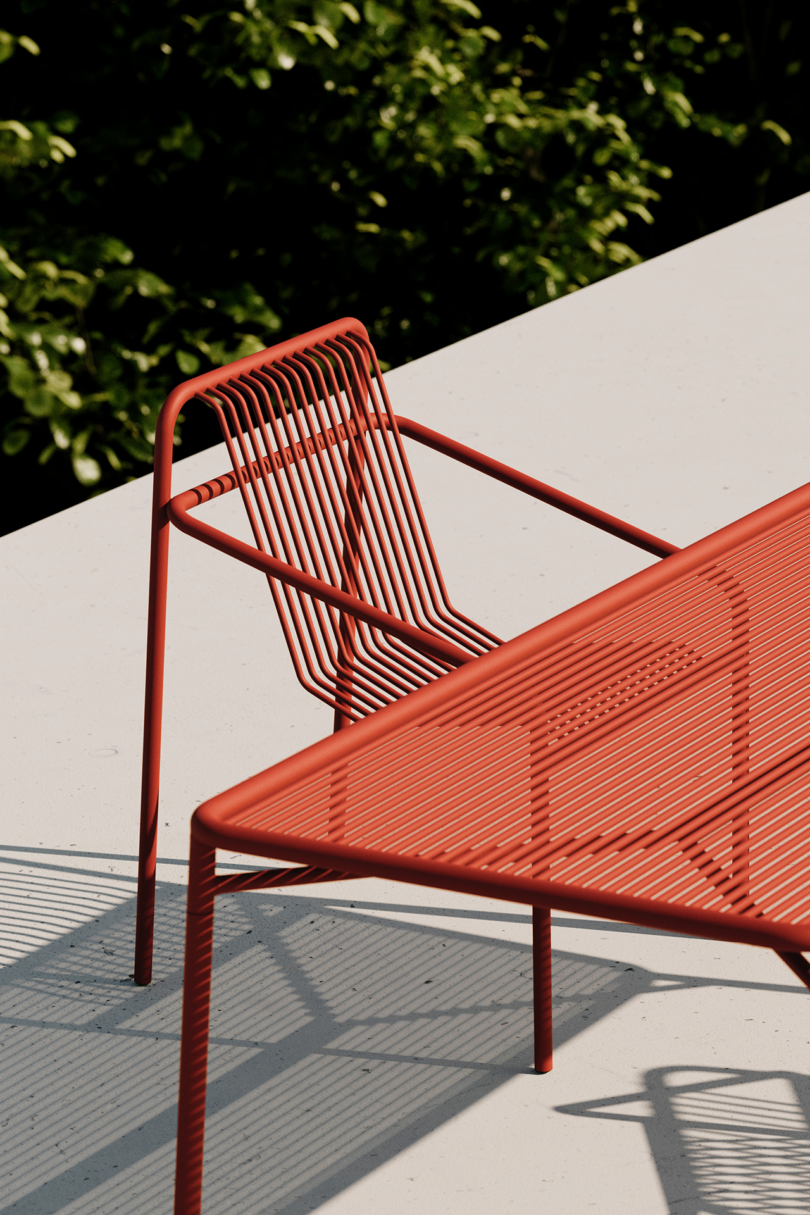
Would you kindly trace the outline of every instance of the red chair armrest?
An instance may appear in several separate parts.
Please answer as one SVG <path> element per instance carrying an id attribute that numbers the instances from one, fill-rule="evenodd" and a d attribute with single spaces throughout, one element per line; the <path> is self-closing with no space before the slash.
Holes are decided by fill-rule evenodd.
<path id="1" fill-rule="evenodd" d="M 173 524 L 186 534 L 274 578 L 316 598 L 372 627 L 398 638 L 420 652 L 456 668 L 476 658 L 441 637 L 401 620 L 306 573 L 191 516 L 188 511 L 200 504 L 200 494 L 195 490 L 189 490 L 172 498 L 166 506 L 167 516 Z"/>
<path id="2" fill-rule="evenodd" d="M 677 547 L 548 485 L 436 432 L 421 424 L 397 415 L 396 422 L 401 433 L 421 443 L 558 509 L 659 557 L 664 557 L 680 551 Z"/>

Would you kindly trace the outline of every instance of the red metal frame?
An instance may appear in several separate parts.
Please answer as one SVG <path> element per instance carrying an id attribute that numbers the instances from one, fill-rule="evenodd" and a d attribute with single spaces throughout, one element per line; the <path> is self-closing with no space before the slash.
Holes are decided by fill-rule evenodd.
<path id="1" fill-rule="evenodd" d="M 158 422 L 155 447 L 135 976 L 141 985 L 151 980 L 167 587 L 169 524 L 266 575 L 300 683 L 334 708 L 336 732 L 433 685 L 438 677 L 482 659 L 502 642 L 455 609 L 448 598 L 402 444 L 403 434 L 661 558 L 678 551 L 674 546 L 393 412 L 368 333 L 357 320 L 346 318 L 180 385 L 167 399 Z M 212 851 L 193 844 L 186 974 L 193 975 L 184 1002 L 184 1085 L 181 1096 L 181 1126 L 197 1125 L 204 1100 L 207 1015 L 203 1009 L 210 956 L 214 893 L 356 877 L 352 866 L 301 865 L 223 879 L 214 875 Z M 233 466 L 228 473 L 173 497 L 171 484 L 175 426 L 181 409 L 194 399 L 216 411 Z M 550 919 L 546 906 L 534 906 L 535 1066 L 545 1072 L 552 1066 Z M 254 547 L 222 532 L 189 512 L 234 488 L 240 491 L 254 537 Z M 342 838 L 347 788 L 342 776 L 329 784 L 331 835 Z M 545 740 L 533 730 L 531 746 L 538 762 L 532 789 L 536 805 L 548 805 L 549 783 L 541 765 Z M 201 1144 L 184 1132 L 180 1145 L 181 1176 L 201 1175 Z M 199 1184 L 183 1184 L 179 1209 L 199 1210 Z"/>
<path id="2" fill-rule="evenodd" d="M 447 596 L 400 438 L 403 434 L 660 557 L 678 550 L 673 546 L 419 424 L 394 415 L 367 331 L 358 320 L 346 318 L 181 384 L 169 395 L 158 420 L 155 446 L 135 975 L 138 984 L 151 982 L 169 536 L 169 524 L 266 574 L 298 675 L 305 688 L 334 707 L 338 730 L 499 645 L 499 639 L 454 610 Z M 193 400 L 215 409 L 233 462 L 231 471 L 172 498 L 173 433 L 181 409 Z M 191 509 L 237 488 L 242 496 L 254 536 L 254 548 L 190 515 Z M 277 871 L 273 884 L 304 881 L 300 871 Z M 345 875 L 319 869 L 305 880 L 322 881 Z"/>
<path id="3" fill-rule="evenodd" d="M 810 566 L 810 486 L 805 486 L 370 716 L 208 801 L 193 814 L 188 899 L 175 1215 L 199 1215 L 201 1196 L 211 956 L 215 896 L 226 891 L 262 888 L 274 872 L 216 876 L 217 848 L 529 904 L 534 908 L 535 983 L 545 998 L 535 1001 L 537 1070 L 550 1067 L 549 909 L 554 908 L 704 937 L 773 948 L 808 988 L 810 968 L 801 951 L 810 950 L 810 690 Z M 339 821 L 335 816 L 335 784 L 342 789 Z"/>
<path id="4" fill-rule="evenodd" d="M 578 912 L 791 953 L 810 950 L 810 804 L 803 781 L 810 783 L 810 617 L 805 610 L 810 586 L 810 484 L 546 622 L 341 734 L 329 737 L 201 805 L 191 819 L 196 843 L 315 866 L 333 865 L 364 876 L 378 876 Z M 329 830 L 329 791 L 335 769 L 348 773 L 340 839 Z M 527 807 L 542 797 L 541 821 L 549 821 L 549 805 L 565 807 L 565 816 L 542 839 Z M 666 849 L 688 853 L 682 890 Z M 504 808 L 513 780 L 523 782 L 513 824 Z M 463 834 L 482 831 L 508 842 L 478 846 Z M 537 793 L 540 769 L 563 789 Z M 652 853 L 669 857 L 650 878 Z M 437 833 L 427 849 L 420 844 L 419 830 Z M 468 768 L 476 786 L 454 784 Z M 543 737 L 543 761 L 535 759 L 535 737 Z M 231 891 L 244 880 L 237 875 L 221 880 Z M 744 670 L 746 705 L 741 710 L 739 688 Z M 463 791 L 464 819 L 453 809 Z M 745 629 L 734 621 L 745 604 Z M 643 858 L 637 880 L 626 875 Z M 732 599 L 723 587 L 732 581 L 738 587 Z M 441 822 L 437 817 L 445 797 L 449 808 Z M 744 720 L 745 764 L 739 740 Z M 390 775 L 396 743 L 396 778 Z"/>

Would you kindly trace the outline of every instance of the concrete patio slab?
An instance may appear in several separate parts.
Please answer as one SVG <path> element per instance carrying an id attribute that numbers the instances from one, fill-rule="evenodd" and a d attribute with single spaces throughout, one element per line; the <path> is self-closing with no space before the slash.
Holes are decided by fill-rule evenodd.
<path id="1" fill-rule="evenodd" d="M 807 993 L 774 955 L 566 915 L 554 916 L 556 1070 L 542 1078 L 531 1073 L 530 920 L 525 908 L 376 881 L 223 898 L 218 907 L 205 1212 L 366 1215 L 490 1213 L 739 1215 L 810 1210 L 810 1004 Z M 150 483 L 144 479 L 0 539 L 4 815 L 0 854 L 0 1064 L 3 1070 L 0 1213 L 161 1212 L 171 1209 L 188 818 L 199 801 L 330 732 L 330 713 L 297 686 L 261 577 L 175 532 L 172 547 L 155 983 L 141 990 L 131 982 Z M 395 409 L 680 544 L 687 543 L 810 479 L 810 342 L 810 194 L 388 374 Z M 410 443 L 416 479 L 454 602 L 506 638 L 647 565 L 644 555 Z M 178 489 L 225 470 L 228 457 L 218 447 L 177 465 Z M 241 528 L 241 506 L 231 496 L 210 507 Z"/>

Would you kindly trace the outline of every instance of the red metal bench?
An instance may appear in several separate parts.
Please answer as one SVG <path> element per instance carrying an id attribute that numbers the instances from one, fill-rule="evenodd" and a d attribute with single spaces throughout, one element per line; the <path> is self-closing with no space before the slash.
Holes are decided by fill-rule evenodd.
<path id="1" fill-rule="evenodd" d="M 267 884 L 263 873 L 216 876 L 217 848 L 311 866 L 414 883 L 549 908 L 774 949 L 808 987 L 810 968 L 801 951 L 810 949 L 810 562 L 810 486 L 801 488 L 321 742 L 205 803 L 193 815 L 185 965 L 176 1200 L 177 1215 L 196 1215 L 200 1210 L 214 896 Z M 550 1004 L 543 999 L 535 1007 L 539 1053 L 550 1052 Z M 549 992 L 545 947 L 536 951 L 538 991 Z M 548 919 L 537 917 L 534 932 L 547 933 Z"/>

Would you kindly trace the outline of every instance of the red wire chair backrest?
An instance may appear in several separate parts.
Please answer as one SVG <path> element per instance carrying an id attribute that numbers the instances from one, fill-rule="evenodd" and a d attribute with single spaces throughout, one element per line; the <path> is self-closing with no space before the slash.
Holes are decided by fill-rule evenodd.
<path id="1" fill-rule="evenodd" d="M 305 338 L 297 350 L 286 344 L 284 355 L 197 394 L 217 412 L 257 548 L 291 565 L 476 656 L 494 647 L 499 640 L 456 611 L 450 604 L 373 347 L 363 334 L 350 330 L 313 344 Z M 276 580 L 268 579 L 299 681 L 351 721 L 363 717 L 444 673 L 450 667 Z"/>

